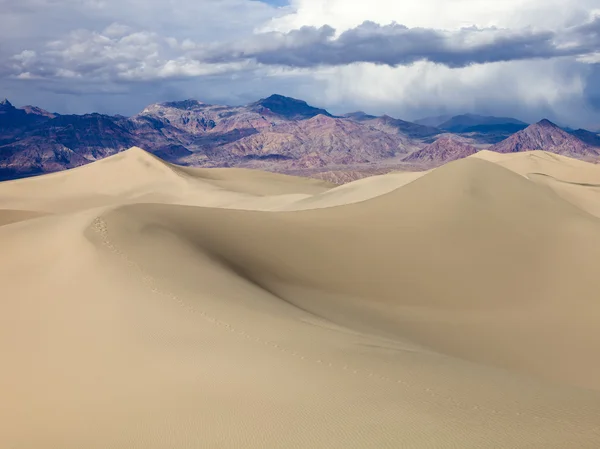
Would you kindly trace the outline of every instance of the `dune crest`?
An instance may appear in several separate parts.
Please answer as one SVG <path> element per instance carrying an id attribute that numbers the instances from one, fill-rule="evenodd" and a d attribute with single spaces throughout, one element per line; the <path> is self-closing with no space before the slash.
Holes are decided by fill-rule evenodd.
<path id="1" fill-rule="evenodd" d="M 0 185 L 0 240 L 3 244 L 0 349 L 5 364 L 0 377 L 4 407 L 0 408 L 0 447 L 122 448 L 219 447 L 427 448 L 596 448 L 600 446 L 600 343 L 597 262 L 600 258 L 600 224 L 595 192 L 600 181 L 597 166 L 541 152 L 497 156 L 484 151 L 425 173 L 392 173 L 337 186 L 320 181 L 240 169 L 194 169 L 169 165 L 136 147 L 79 169 Z"/>

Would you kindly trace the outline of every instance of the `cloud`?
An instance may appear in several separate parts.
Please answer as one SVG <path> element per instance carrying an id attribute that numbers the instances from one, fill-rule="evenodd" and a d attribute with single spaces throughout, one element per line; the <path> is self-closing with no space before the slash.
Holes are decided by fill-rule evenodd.
<path id="1" fill-rule="evenodd" d="M 144 82 L 194 76 L 205 76 L 234 71 L 246 71 L 248 63 L 211 64 L 187 58 L 185 54 L 199 45 L 252 34 L 255 24 L 264 22 L 286 11 L 261 2 L 244 0 L 184 0 L 176 2 L 157 0 L 18 0 L 0 0 L 0 65 L 0 88 L 8 83 L 8 79 L 60 81 L 90 84 L 100 83 Z M 60 88 L 68 91 L 69 84 Z"/>
<path id="2" fill-rule="evenodd" d="M 21 79 L 79 79 L 86 82 L 143 82 L 169 78 L 196 77 L 222 73 L 243 71 L 253 64 L 244 61 L 202 62 L 185 56 L 185 50 L 196 46 L 188 41 L 179 41 L 173 37 L 165 38 L 153 32 L 132 32 L 128 27 L 114 23 L 101 32 L 95 32 L 87 30 L 76 30 L 59 40 L 55 40 L 46 44 L 42 51 L 25 50 L 11 57 L 9 65 L 14 76 Z"/>
<path id="3" fill-rule="evenodd" d="M 326 68 L 319 70 L 317 77 L 327 86 L 321 94 L 321 103 L 339 105 L 338 112 L 362 109 L 375 114 L 387 114 L 408 119 L 415 119 L 430 115 L 455 114 L 469 112 L 494 115 L 513 116 L 529 122 L 537 121 L 544 117 L 563 123 L 572 123 L 597 125 L 592 112 L 585 104 L 585 89 L 589 65 L 573 63 L 561 59 L 503 62 L 491 65 L 476 65 L 455 69 L 427 62 L 419 62 L 409 66 L 395 67 L 364 64 Z"/>
<path id="4" fill-rule="evenodd" d="M 235 44 L 207 52 L 206 61 L 215 62 L 229 62 L 237 60 L 251 59 L 261 64 L 296 67 L 331 66 L 347 65 L 362 62 L 393 66 L 408 65 L 418 61 L 428 61 L 454 68 L 477 64 L 533 59 L 545 59 L 568 56 L 582 56 L 594 53 L 600 43 L 597 30 L 600 17 L 592 22 L 556 32 L 550 31 L 518 30 L 470 27 L 454 31 L 444 31 L 422 28 L 410 28 L 395 23 L 383 26 L 367 21 L 356 27 L 343 32 L 337 37 L 334 29 L 326 25 L 319 28 L 307 26 L 284 33 L 274 31 L 256 35 L 251 39 L 244 41 L 243 45 Z"/>
<path id="5" fill-rule="evenodd" d="M 113 22 L 102 31 L 76 30 L 61 39 L 49 42 L 42 51 L 26 50 L 10 57 L 14 77 L 22 78 L 78 78 L 96 81 L 146 81 L 166 78 L 193 77 L 248 70 L 261 65 L 287 66 L 293 68 L 306 68 L 322 66 L 342 66 L 358 63 L 369 63 L 392 66 L 409 65 L 419 61 L 426 61 L 454 68 L 465 67 L 474 64 L 578 56 L 583 63 L 593 57 L 600 41 L 598 30 L 600 17 L 590 22 L 565 29 L 560 32 L 471 27 L 453 31 L 406 27 L 395 23 L 383 26 L 372 22 L 365 22 L 336 36 L 335 30 L 329 26 L 305 27 L 285 33 L 279 32 L 258 33 L 245 40 L 228 44 L 215 43 L 207 44 L 197 43 L 189 39 L 179 40 L 174 37 L 163 37 L 155 32 L 134 31 L 128 26 Z"/>
<path id="6" fill-rule="evenodd" d="M 374 114 L 385 113 L 407 119 L 414 119 L 429 115 L 470 112 L 514 116 L 529 121 L 547 117 L 564 124 L 600 129 L 600 64 L 597 51 L 600 46 L 591 31 L 588 35 L 590 46 L 595 45 L 596 52 L 580 57 L 522 60 L 473 65 L 454 69 L 428 62 L 417 62 L 410 65 L 394 67 L 369 63 L 357 63 L 353 65 L 302 69 L 320 82 L 320 89 L 312 99 L 338 112 L 361 109 Z M 595 0 L 427 0 L 416 2 L 406 2 L 391 0 L 370 0 L 366 2 L 349 2 L 345 0 L 292 0 L 294 12 L 274 19 L 260 28 L 264 32 L 274 31 L 282 33 L 305 26 L 321 27 L 327 25 L 336 29 L 336 37 L 368 20 L 383 25 L 399 22 L 410 28 L 425 28 L 456 32 L 465 27 L 496 28 L 520 30 L 563 32 L 571 28 L 571 32 L 586 33 L 572 28 L 590 21 L 591 17 L 600 15 L 600 4 Z M 564 33 L 562 46 L 574 37 Z"/>
<path id="7" fill-rule="evenodd" d="M 385 25 L 394 22 L 402 23 L 410 28 L 427 28 L 453 30 L 473 26 L 481 28 L 497 27 L 518 29 L 528 27 L 543 29 L 554 29 L 577 24 L 589 18 L 591 12 L 600 8 L 597 0 L 423 0 L 414 2 L 391 0 L 350 1 L 345 0 L 292 0 L 293 11 L 286 15 L 275 17 L 261 28 L 264 31 L 276 31 L 285 32 L 305 26 L 320 27 L 327 24 L 340 32 L 355 28 L 366 20 Z"/>
<path id="8" fill-rule="evenodd" d="M 193 97 L 209 102 L 233 104 L 248 102 L 275 92 L 297 97 L 339 113 L 358 108 L 408 119 L 440 112 L 480 112 L 516 115 L 531 121 L 546 116 L 577 124 L 591 123 L 600 128 L 600 102 L 596 86 L 600 85 L 598 21 L 590 22 L 590 13 L 599 6 L 596 0 L 423 0 L 414 3 L 391 0 L 348 1 L 344 0 L 291 0 L 291 6 L 275 7 L 264 2 L 245 0 L 0 0 L 0 97 L 8 96 L 17 104 L 33 103 L 58 112 L 95 111 L 130 114 L 153 102 Z"/>

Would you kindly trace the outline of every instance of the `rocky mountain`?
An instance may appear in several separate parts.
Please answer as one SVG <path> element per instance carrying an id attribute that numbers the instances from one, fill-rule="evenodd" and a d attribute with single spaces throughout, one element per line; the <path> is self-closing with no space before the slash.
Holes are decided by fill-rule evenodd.
<path id="1" fill-rule="evenodd" d="M 526 128 L 529 125 L 515 118 L 505 117 L 483 116 L 474 114 L 461 114 L 453 117 L 437 126 L 444 131 L 467 137 L 480 144 L 495 144 L 505 139 L 511 135 Z"/>
<path id="2" fill-rule="evenodd" d="M 478 152 L 475 147 L 455 137 L 447 136 L 443 136 L 423 148 L 412 153 L 402 160 L 406 162 L 419 163 L 431 165 L 440 165 L 455 160 L 467 157 Z"/>
<path id="3" fill-rule="evenodd" d="M 320 115 L 333 117 L 329 112 L 323 109 L 313 107 L 309 105 L 304 101 L 291 98 L 276 94 L 260 100 L 248 106 L 251 110 L 262 115 L 272 116 L 273 115 L 290 120 L 297 120 L 308 119 Z"/>
<path id="4" fill-rule="evenodd" d="M 438 127 L 445 122 L 446 122 L 452 118 L 452 114 L 446 114 L 444 115 L 434 116 L 422 118 L 423 119 L 414 120 L 414 123 L 419 124 L 425 126 Z"/>
<path id="5" fill-rule="evenodd" d="M 359 163 L 372 163 L 385 159 L 404 155 L 418 147 L 417 143 L 395 128 L 388 132 L 371 125 L 333 116 L 323 109 L 313 107 L 302 101 L 275 95 L 246 106 L 234 106 L 210 105 L 194 100 L 152 104 L 131 118 L 98 114 L 74 115 L 55 115 L 34 107 L 19 110 L 6 101 L 1 106 L 6 122 L 10 122 L 10 133 L 7 127 L 0 134 L 0 175 L 3 179 L 60 170 L 78 166 L 115 153 L 132 146 L 140 146 L 164 159 L 184 165 L 209 166 L 257 166 L 274 169 L 320 167 Z"/>
<path id="6" fill-rule="evenodd" d="M 0 142 L 12 136 L 13 133 L 19 132 L 33 125 L 47 120 L 49 118 L 39 114 L 27 112 L 27 110 L 14 107 L 7 99 L 0 101 L 0 132 L 2 133 L 0 136 Z"/>
<path id="7" fill-rule="evenodd" d="M 492 145 L 501 142 L 515 133 L 524 129 L 528 126 L 527 125 L 509 124 L 499 124 L 495 125 L 477 125 L 466 129 L 464 132 L 458 133 L 460 136 L 471 139 L 475 143 L 482 145 Z"/>
<path id="8" fill-rule="evenodd" d="M 341 165 L 349 165 L 375 162 L 404 155 L 416 148 L 416 144 L 405 136 L 388 134 L 372 127 L 362 125 L 353 121 L 324 115 L 318 115 L 309 119 L 276 123 L 255 133 L 223 145 L 210 155 L 213 162 L 219 165 L 235 165 L 259 167 L 276 162 L 281 169 L 310 168 Z M 182 160 L 187 163 L 197 165 L 207 158 L 205 152 L 199 157 L 196 153 Z"/>
<path id="9" fill-rule="evenodd" d="M 568 132 L 583 141 L 585 143 L 591 146 L 600 148 L 600 133 L 596 133 L 583 129 L 579 129 Z"/>
<path id="10" fill-rule="evenodd" d="M 30 105 L 26 105 L 21 108 L 20 109 L 24 110 L 27 114 L 32 115 L 50 118 L 54 118 L 58 116 L 59 114 L 50 112 L 38 107 Z"/>
<path id="11" fill-rule="evenodd" d="M 598 149 L 591 146 L 584 142 L 579 138 L 563 130 L 553 123 L 548 120 L 544 119 L 511 136 L 503 141 L 489 148 L 490 150 L 502 153 L 521 152 L 535 150 L 542 150 L 554 153 L 577 158 L 592 157 L 596 157 L 600 155 Z"/>
<path id="12" fill-rule="evenodd" d="M 241 166 L 288 172 L 336 172 L 350 170 L 362 173 L 375 172 L 382 167 L 410 165 L 414 167 L 436 165 L 473 154 L 485 139 L 492 141 L 524 126 L 513 119 L 472 116 L 458 116 L 446 121 L 466 132 L 455 134 L 430 126 L 408 122 L 384 115 L 379 117 L 360 112 L 337 117 L 324 110 L 295 99 L 274 95 L 245 106 L 210 105 L 194 100 L 159 103 L 151 105 L 132 117 L 112 116 L 100 114 L 60 115 L 32 106 L 16 108 L 7 100 L 0 102 L 0 179 L 8 179 L 76 167 L 134 146 L 139 146 L 168 161 L 180 164 L 206 167 Z M 595 147 L 598 136 L 582 129 L 569 134 L 546 120 L 515 133 L 490 149 L 505 152 L 541 149 L 577 157 L 599 157 L 600 148 Z"/>
<path id="13" fill-rule="evenodd" d="M 517 125 L 521 125 L 524 129 L 529 124 L 516 119 L 508 117 L 503 117 L 485 116 L 474 114 L 461 114 L 453 117 L 439 125 L 438 128 L 451 132 L 460 133 L 469 132 L 469 129 L 480 126 Z"/>
<path id="14" fill-rule="evenodd" d="M 482 145 L 489 145 L 497 143 L 505 139 L 511 135 L 526 128 L 528 124 L 519 120 L 509 117 L 504 117 L 486 116 L 474 114 L 463 114 L 452 116 L 446 115 L 435 117 L 430 117 L 415 121 L 416 124 L 433 126 L 441 130 L 441 132 L 456 134 L 469 139 L 473 142 Z M 427 142 L 431 142 L 435 139 L 426 139 Z"/>
<path id="15" fill-rule="evenodd" d="M 362 122 L 360 121 L 372 120 L 377 118 L 377 116 L 371 115 L 366 113 L 362 111 L 357 111 L 355 112 L 347 113 L 342 116 L 346 118 L 357 121 Z"/>
<path id="16" fill-rule="evenodd" d="M 505 123 L 499 123 L 497 124 L 485 124 L 475 125 L 467 127 L 462 128 L 461 127 L 462 131 L 454 131 L 446 130 L 449 132 L 455 132 L 459 134 L 477 133 L 482 134 L 491 134 L 496 133 L 513 134 L 524 129 L 528 126 L 527 124 Z"/>
<path id="17" fill-rule="evenodd" d="M 136 137 L 115 123 L 111 117 L 99 114 L 87 114 L 82 116 L 74 115 L 62 115 L 52 118 L 42 115 L 46 119 L 31 123 L 22 129 L 22 133 L 16 138 L 14 137 L 0 147 L 0 178 L 4 179 L 56 171 L 68 168 L 73 168 L 113 154 L 135 145 L 139 142 Z"/>
<path id="18" fill-rule="evenodd" d="M 439 129 L 434 127 L 421 125 L 395 118 L 385 115 L 378 117 L 366 114 L 362 112 L 354 112 L 345 116 L 353 120 L 367 124 L 382 131 L 393 134 L 396 133 L 404 135 L 414 139 L 422 139 L 438 135 L 444 132 Z"/>

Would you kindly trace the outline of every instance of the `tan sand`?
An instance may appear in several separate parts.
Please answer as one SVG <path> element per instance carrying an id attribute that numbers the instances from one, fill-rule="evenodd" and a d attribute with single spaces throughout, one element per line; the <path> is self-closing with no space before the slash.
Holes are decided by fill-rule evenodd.
<path id="1" fill-rule="evenodd" d="M 485 150 L 469 157 L 483 159 L 493 162 L 519 174 L 538 184 L 546 187 L 553 191 L 562 198 L 591 214 L 600 217 L 600 165 L 541 151 L 535 151 L 513 154 L 501 154 Z"/>
<path id="2" fill-rule="evenodd" d="M 312 180 L 242 170 L 195 170 L 169 166 L 136 148 L 120 155 L 69 172 L 0 184 L 0 223 L 2 298 L 0 302 L 0 392 L 0 448 L 595 448 L 600 447 L 600 279 L 597 266 L 600 255 L 600 220 L 536 178 L 592 182 L 564 160 L 565 172 L 556 167 L 530 178 L 478 157 L 454 162 L 424 175 L 392 174 L 339 187 Z"/>
<path id="3" fill-rule="evenodd" d="M 304 210 L 331 207 L 364 201 L 388 193 L 412 182 L 430 172 L 422 171 L 420 172 L 394 172 L 384 175 L 379 175 L 365 178 L 330 189 L 324 192 L 306 197 L 280 207 L 276 210 Z"/>

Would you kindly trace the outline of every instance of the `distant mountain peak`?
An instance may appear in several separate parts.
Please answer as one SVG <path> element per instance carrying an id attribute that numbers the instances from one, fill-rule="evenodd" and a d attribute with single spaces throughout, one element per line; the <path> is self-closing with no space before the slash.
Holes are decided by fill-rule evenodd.
<path id="1" fill-rule="evenodd" d="M 59 114 L 51 113 L 41 108 L 35 106 L 27 105 L 20 108 L 20 109 L 26 112 L 27 114 L 50 118 L 54 118 Z"/>
<path id="2" fill-rule="evenodd" d="M 298 99 L 291 97 L 286 96 L 279 94 L 273 94 L 268 97 L 259 100 L 259 102 L 271 102 L 269 101 L 287 102 L 301 104 L 307 104 L 307 102 L 303 100 Z"/>
<path id="3" fill-rule="evenodd" d="M 4 98 L 4 99 L 0 101 L 0 106 L 2 106 L 10 108 L 14 107 L 11 103 L 7 98 Z"/>
<path id="4" fill-rule="evenodd" d="M 188 100 L 175 101 L 160 103 L 160 106 L 186 110 L 195 108 L 200 106 L 204 106 L 205 104 L 197 100 L 193 99 L 186 99 Z"/>
<path id="5" fill-rule="evenodd" d="M 451 114 L 427 117 L 412 121 L 415 122 L 414 123 L 425 126 L 437 127 L 443 123 L 446 122 L 452 118 Z"/>
<path id="6" fill-rule="evenodd" d="M 249 105 L 252 109 L 259 112 L 264 109 L 266 109 L 272 113 L 290 119 L 306 119 L 321 115 L 332 117 L 332 115 L 326 110 L 310 106 L 307 102 L 278 94 L 274 94 Z"/>
<path id="7" fill-rule="evenodd" d="M 542 127 L 559 128 L 558 126 L 549 120 L 547 119 L 543 119 L 538 122 L 535 124 Z"/>
<path id="8" fill-rule="evenodd" d="M 600 148 L 600 134 L 592 132 L 588 130 L 584 129 L 578 129 L 570 132 L 570 133 L 584 142 L 589 145 Z"/>
<path id="9" fill-rule="evenodd" d="M 329 115 L 322 114 L 318 114 L 306 120 L 308 121 L 316 123 L 324 123 L 322 124 L 329 123 L 338 123 L 338 119 Z"/>
<path id="10" fill-rule="evenodd" d="M 264 106 L 277 104 L 284 105 L 309 106 L 307 102 L 303 100 L 296 99 L 291 97 L 284 96 L 279 94 L 273 94 L 268 97 L 260 99 L 256 102 L 252 104 L 257 105 L 264 105 Z"/>
<path id="11" fill-rule="evenodd" d="M 440 136 L 437 140 L 421 149 L 414 152 L 405 158 L 404 161 L 411 162 L 438 165 L 459 159 L 463 159 L 476 153 L 477 149 L 471 145 L 462 141 L 456 136 Z"/>
<path id="12" fill-rule="evenodd" d="M 440 134 L 440 130 L 436 128 L 405 121 L 385 114 L 379 117 L 367 116 L 363 118 L 352 118 L 355 120 L 368 123 L 369 125 L 381 130 L 388 132 L 395 132 L 404 135 L 409 138 L 420 138 L 429 137 Z"/>
<path id="13" fill-rule="evenodd" d="M 275 100 L 290 101 L 306 103 L 306 102 L 286 96 L 279 94 L 273 94 L 268 97 L 260 100 Z"/>
<path id="14" fill-rule="evenodd" d="M 598 152 L 591 146 L 586 143 L 576 136 L 568 133 L 549 120 L 544 119 L 514 134 L 503 141 L 490 148 L 491 150 L 502 153 L 510 153 L 528 151 L 540 150 L 572 157 L 598 156 Z"/>
<path id="15" fill-rule="evenodd" d="M 486 116 L 469 113 L 454 116 L 445 122 L 440 124 L 438 127 L 450 132 L 457 133 L 469 132 L 473 128 L 483 126 L 493 126 L 518 125 L 524 128 L 528 125 L 527 124 L 519 120 L 509 117 Z"/>
<path id="16" fill-rule="evenodd" d="M 345 118 L 347 118 L 360 121 L 364 120 L 368 120 L 375 119 L 378 117 L 373 115 L 368 114 L 363 111 L 354 111 L 356 112 L 347 113 L 342 116 Z"/>

